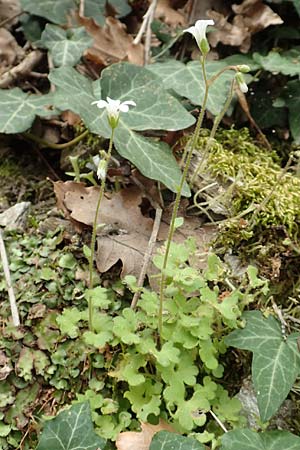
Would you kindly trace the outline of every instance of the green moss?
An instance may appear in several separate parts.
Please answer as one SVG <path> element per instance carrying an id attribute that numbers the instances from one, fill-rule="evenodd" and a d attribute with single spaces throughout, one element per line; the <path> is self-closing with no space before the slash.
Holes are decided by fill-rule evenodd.
<path id="1" fill-rule="evenodd" d="M 20 168 L 16 162 L 11 158 L 6 158 L 1 161 L 0 168 L 0 178 L 9 177 L 13 177 L 20 176 L 21 174 Z"/>
<path id="2" fill-rule="evenodd" d="M 269 227 L 284 226 L 289 235 L 296 237 L 300 223 L 300 179 L 291 172 L 282 173 L 279 156 L 275 152 L 267 150 L 258 145 L 250 136 L 248 128 L 238 130 L 232 129 L 219 131 L 207 157 L 207 166 L 210 174 L 226 182 L 230 179 L 233 184 L 230 201 L 231 205 L 232 217 L 224 223 L 227 230 L 240 226 L 240 218 L 243 217 L 244 233 L 244 238 L 251 237 L 255 231 L 260 231 Z M 199 148 L 204 148 L 208 138 L 206 131 L 199 141 Z M 266 204 L 262 208 L 260 204 L 269 198 Z"/>

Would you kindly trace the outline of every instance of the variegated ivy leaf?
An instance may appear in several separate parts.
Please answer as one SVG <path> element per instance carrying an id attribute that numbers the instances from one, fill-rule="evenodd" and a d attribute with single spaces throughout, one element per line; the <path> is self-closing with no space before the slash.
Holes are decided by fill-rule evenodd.
<path id="1" fill-rule="evenodd" d="M 295 76 L 300 74 L 300 48 L 298 47 L 292 49 L 285 52 L 280 53 L 276 51 L 271 51 L 266 55 L 262 55 L 258 53 L 254 53 L 253 56 L 254 61 L 258 63 L 265 70 L 271 72 L 275 74 L 281 73 L 285 75 Z"/>
<path id="2" fill-rule="evenodd" d="M 55 25 L 47 24 L 41 36 L 41 42 L 50 52 L 55 66 L 68 66 L 66 65 L 74 66 L 80 59 L 83 53 L 88 47 L 92 45 L 93 39 L 88 36 L 84 27 L 65 30 Z"/>
<path id="3" fill-rule="evenodd" d="M 54 23 L 59 24 L 63 24 L 67 23 L 67 15 L 71 10 L 76 8 L 76 0 L 39 0 L 38 2 L 35 0 L 20 0 L 21 6 L 23 10 L 32 14 L 43 17 Z"/>
<path id="4" fill-rule="evenodd" d="M 265 319 L 260 311 L 249 311 L 242 314 L 246 321 L 246 325 L 244 329 L 236 330 L 229 334 L 225 339 L 226 344 L 253 352 L 252 371 L 253 382 L 257 396 L 259 409 L 261 418 L 264 422 L 270 419 L 278 409 L 288 394 L 300 372 L 300 354 L 297 344 L 300 334 L 295 332 L 286 337 L 282 335 L 280 324 L 272 315 Z"/>
<path id="5" fill-rule="evenodd" d="M 30 128 L 34 120 L 36 115 L 43 116 L 50 116 L 59 112 L 49 108 L 49 105 L 53 105 L 53 94 L 40 95 L 24 93 L 20 88 L 14 88 L 12 89 L 0 89 L 0 102 L 1 106 L 0 113 L 0 132 L 9 134 L 23 132 Z"/>
<path id="6" fill-rule="evenodd" d="M 159 181 L 175 192 L 180 181 L 181 175 L 178 165 L 169 147 L 165 143 L 145 137 L 135 132 L 149 129 L 154 130 L 179 130 L 191 126 L 195 120 L 181 105 L 174 97 L 164 90 L 159 79 L 147 69 L 126 63 L 117 63 L 102 71 L 101 79 L 92 82 L 69 66 L 53 70 L 48 78 L 58 87 L 55 96 L 55 105 L 62 110 L 69 109 L 78 114 L 90 131 L 109 139 L 111 132 L 108 124 L 106 111 L 91 105 L 92 101 L 108 97 L 122 101 L 129 100 L 134 100 L 138 106 L 130 109 L 128 113 L 120 115 L 119 124 L 115 131 L 114 142 L 117 151 L 124 157 L 131 161 L 145 176 Z M 184 189 L 184 195 L 189 195 L 187 184 Z"/>
<path id="7" fill-rule="evenodd" d="M 54 419 L 46 422 L 38 445 L 36 450 L 103 450 L 105 446 L 105 440 L 97 435 L 94 430 L 91 415 L 89 401 L 82 403 L 73 405 L 71 408 L 58 414 Z"/>
<path id="8" fill-rule="evenodd" d="M 43 17 L 54 23 L 59 25 L 66 24 L 68 19 L 67 18 L 71 11 L 78 9 L 79 2 L 75 0 L 20 0 L 21 4 L 23 10 L 32 14 Z M 104 0 L 84 0 L 84 17 L 91 17 L 96 21 L 98 25 L 103 26 L 105 22 L 106 4 L 109 3 L 114 8 L 117 17 L 123 17 L 131 12 L 131 8 L 128 4 L 127 0 L 112 0 L 108 1 Z"/>
<path id="9" fill-rule="evenodd" d="M 206 448 L 200 442 L 193 438 L 188 437 L 179 435 L 176 433 L 172 433 L 168 431 L 161 431 L 156 433 L 153 438 L 151 442 L 150 449 L 148 450 L 175 450 L 173 449 L 180 450 L 203 450 Z"/>
<path id="10" fill-rule="evenodd" d="M 172 89 L 180 96 L 188 98 L 194 105 L 202 105 L 205 89 L 201 66 L 198 61 L 192 61 L 186 64 L 179 61 L 174 60 L 162 63 L 155 63 L 146 67 L 160 77 L 166 89 Z M 235 72 L 231 70 L 224 73 L 213 83 L 209 90 L 209 96 L 207 104 L 207 108 L 213 115 L 217 115 L 221 110 L 228 96 L 229 92 L 230 84 Z M 227 65 L 225 62 L 219 61 L 206 63 L 207 74 L 209 78 L 214 75 L 220 70 Z"/>
<path id="11" fill-rule="evenodd" d="M 300 447 L 300 438 L 286 431 L 274 431 L 258 433 L 249 429 L 244 429 L 240 430 L 236 429 L 224 434 L 221 438 L 222 444 L 221 450 L 298 450 Z"/>

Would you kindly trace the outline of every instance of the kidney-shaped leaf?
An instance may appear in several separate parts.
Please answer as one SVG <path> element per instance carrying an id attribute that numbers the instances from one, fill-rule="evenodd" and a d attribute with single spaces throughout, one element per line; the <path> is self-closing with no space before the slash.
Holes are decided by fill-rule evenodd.
<path id="1" fill-rule="evenodd" d="M 54 65 L 56 66 L 75 65 L 80 59 L 83 52 L 92 44 L 93 40 L 87 34 L 84 27 L 65 30 L 55 25 L 47 24 L 42 34 L 41 39 L 42 44 L 49 50 L 52 56 Z"/>
<path id="2" fill-rule="evenodd" d="M 75 69 L 68 67 L 53 70 L 48 78 L 58 87 L 55 96 L 55 105 L 61 109 L 69 109 L 79 114 L 85 124 L 91 131 L 109 139 L 111 133 L 105 111 L 91 105 L 92 101 L 109 96 L 114 99 L 127 100 L 136 100 L 137 106 L 125 114 L 121 113 L 119 124 L 116 130 L 114 143 L 117 150 L 121 155 L 131 161 L 145 176 L 160 181 L 175 192 L 180 181 L 181 173 L 176 161 L 172 154 L 170 149 L 166 144 L 146 138 L 132 130 L 159 129 L 182 129 L 194 123 L 194 118 L 169 94 L 160 85 L 160 80 L 146 69 L 125 63 L 119 63 L 111 66 L 103 71 L 101 79 L 92 83 L 85 77 L 79 74 Z M 184 195 L 189 195 L 187 184 L 184 189 Z M 147 120 L 147 109 L 149 113 L 149 120 Z"/>
<path id="3" fill-rule="evenodd" d="M 50 110 L 48 106 L 53 104 L 53 98 L 52 94 L 38 95 L 25 93 L 19 88 L 14 88 L 12 89 L 0 89 L 0 102 L 1 106 L 0 113 L 0 132 L 9 134 L 12 133 L 17 133 L 25 131 L 30 127 L 34 120 L 36 115 L 43 116 L 50 116 L 57 113 L 58 111 Z"/>
<path id="4" fill-rule="evenodd" d="M 46 422 L 38 445 L 37 450 L 103 450 L 106 442 L 103 438 L 99 437 L 94 431 L 91 416 L 89 402 L 83 402 L 85 403 L 76 404 L 68 410 L 61 412 L 55 419 Z"/>
<path id="5" fill-rule="evenodd" d="M 198 61 L 193 61 L 186 64 L 173 60 L 162 63 L 155 63 L 146 67 L 160 77 L 166 89 L 173 89 L 179 95 L 188 98 L 194 105 L 202 105 L 205 89 L 201 66 Z M 209 95 L 207 108 L 212 114 L 217 115 L 222 108 L 228 96 L 229 92 L 230 83 L 234 75 L 234 71 L 226 71 L 213 83 L 209 90 Z M 226 66 L 225 62 L 220 61 L 216 62 L 208 62 L 206 66 L 208 78 L 214 75 L 221 69 Z"/>
<path id="6" fill-rule="evenodd" d="M 222 446 L 220 450 L 298 450 L 300 447 L 300 438 L 286 431 L 273 431 L 260 433 L 247 429 L 243 429 L 241 430 L 236 430 L 230 431 L 222 436 Z"/>
<path id="7" fill-rule="evenodd" d="M 261 312 L 257 311 L 247 311 L 243 316 L 246 320 L 246 325 L 244 329 L 232 331 L 225 339 L 226 344 L 239 348 L 249 350 L 253 352 L 252 370 L 253 383 L 256 391 L 261 419 L 265 422 L 272 417 L 288 394 L 296 379 L 300 371 L 300 355 L 297 344 L 300 333 L 293 333 L 285 338 L 282 334 L 279 322 L 273 317 L 264 318 Z"/>

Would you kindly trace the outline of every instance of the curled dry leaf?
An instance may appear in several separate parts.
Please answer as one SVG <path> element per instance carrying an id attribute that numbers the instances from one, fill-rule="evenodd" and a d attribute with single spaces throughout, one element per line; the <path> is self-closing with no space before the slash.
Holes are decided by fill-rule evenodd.
<path id="1" fill-rule="evenodd" d="M 208 16 L 215 21 L 215 26 L 216 30 L 208 35 L 210 44 L 214 47 L 220 42 L 225 45 L 238 46 L 243 53 L 247 53 L 251 45 L 251 39 L 252 35 L 272 25 L 282 24 L 283 22 L 279 15 L 274 12 L 269 6 L 263 4 L 261 0 L 245 0 L 241 5 L 232 5 L 232 9 L 236 14 L 231 22 L 229 22 L 227 17 L 216 11 L 209 11 Z"/>
<path id="2" fill-rule="evenodd" d="M 121 277 L 130 274 L 138 278 L 151 234 L 153 225 L 153 219 L 142 214 L 140 206 L 145 195 L 139 187 L 133 186 L 108 196 L 104 196 L 102 200 L 98 222 L 102 226 L 98 227 L 96 262 L 97 267 L 100 272 L 105 272 L 120 260 L 122 264 Z M 82 183 L 70 182 L 58 182 L 53 184 L 58 201 L 58 205 L 78 228 L 85 225 L 92 226 L 99 193 L 99 187 L 85 187 Z M 205 256 L 202 260 L 198 255 L 207 253 L 210 242 L 216 234 L 216 227 L 202 227 L 198 218 L 191 217 L 184 220 L 184 225 L 177 229 L 174 238 L 176 242 L 181 243 L 188 237 L 195 237 L 198 251 L 197 261 L 193 261 L 195 267 L 201 268 L 205 266 Z M 169 211 L 166 211 L 160 226 L 156 247 L 157 250 L 167 238 L 170 215 Z M 150 277 L 158 272 L 153 264 L 149 264 L 147 274 Z M 150 279 L 152 288 L 155 289 L 155 282 Z"/>
<path id="3" fill-rule="evenodd" d="M 17 16 L 20 12 L 21 14 L 21 8 L 19 0 L 0 0 L 0 21 L 1 23 L 5 21 L 7 21 L 4 25 L 5 28 L 9 29 L 18 22 L 19 18 L 20 17 L 14 17 Z"/>
<path id="4" fill-rule="evenodd" d="M 143 44 L 133 44 L 133 37 L 127 33 L 125 25 L 121 23 L 118 19 L 111 17 L 106 17 L 106 23 L 104 27 L 100 27 L 91 19 L 78 17 L 78 20 L 81 25 L 85 27 L 87 32 L 94 40 L 93 46 L 85 51 L 85 57 L 89 60 L 98 65 L 105 66 L 121 61 L 128 61 L 137 65 L 143 65 Z"/>
<path id="5" fill-rule="evenodd" d="M 176 432 L 168 423 L 161 419 L 157 425 L 153 425 L 148 423 L 141 423 L 141 432 L 123 432 L 119 434 L 116 443 L 117 450 L 149 450 L 152 439 L 155 434 L 160 431 L 165 430 L 171 432 Z"/>
<path id="6" fill-rule="evenodd" d="M 186 20 L 183 14 L 180 12 L 174 9 L 173 5 L 174 1 L 170 0 L 158 0 L 158 1 L 155 13 L 155 17 L 159 19 L 163 19 L 166 23 L 172 26 L 185 26 L 186 24 Z"/>
<path id="7" fill-rule="evenodd" d="M 24 54 L 24 50 L 20 47 L 15 39 L 9 31 L 4 28 L 0 28 L 0 59 L 1 63 L 0 72 L 7 70 L 7 68 L 19 62 L 23 58 Z"/>

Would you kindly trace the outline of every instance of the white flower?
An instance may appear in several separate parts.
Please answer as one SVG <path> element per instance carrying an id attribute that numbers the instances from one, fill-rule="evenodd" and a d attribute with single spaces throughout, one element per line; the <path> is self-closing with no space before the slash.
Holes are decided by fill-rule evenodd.
<path id="1" fill-rule="evenodd" d="M 209 50 L 209 47 L 206 36 L 206 32 L 207 26 L 212 25 L 214 25 L 214 21 L 210 19 L 208 20 L 198 20 L 195 24 L 195 26 L 193 26 L 185 30 L 184 31 L 184 32 L 188 32 L 192 34 L 196 40 L 198 46 L 203 55 L 207 54 Z"/>
<path id="2" fill-rule="evenodd" d="M 248 92 L 248 87 L 245 81 L 242 73 L 241 72 L 237 72 L 235 76 L 236 81 L 241 92 L 246 93 Z"/>
<path id="3" fill-rule="evenodd" d="M 135 102 L 131 100 L 123 102 L 119 100 L 114 100 L 108 97 L 107 96 L 107 101 L 104 100 L 100 100 L 92 102 L 91 105 L 96 104 L 98 108 L 106 108 L 107 113 L 109 122 L 112 128 L 116 127 L 118 123 L 120 112 L 128 112 L 129 110 L 129 106 L 136 106 Z"/>

